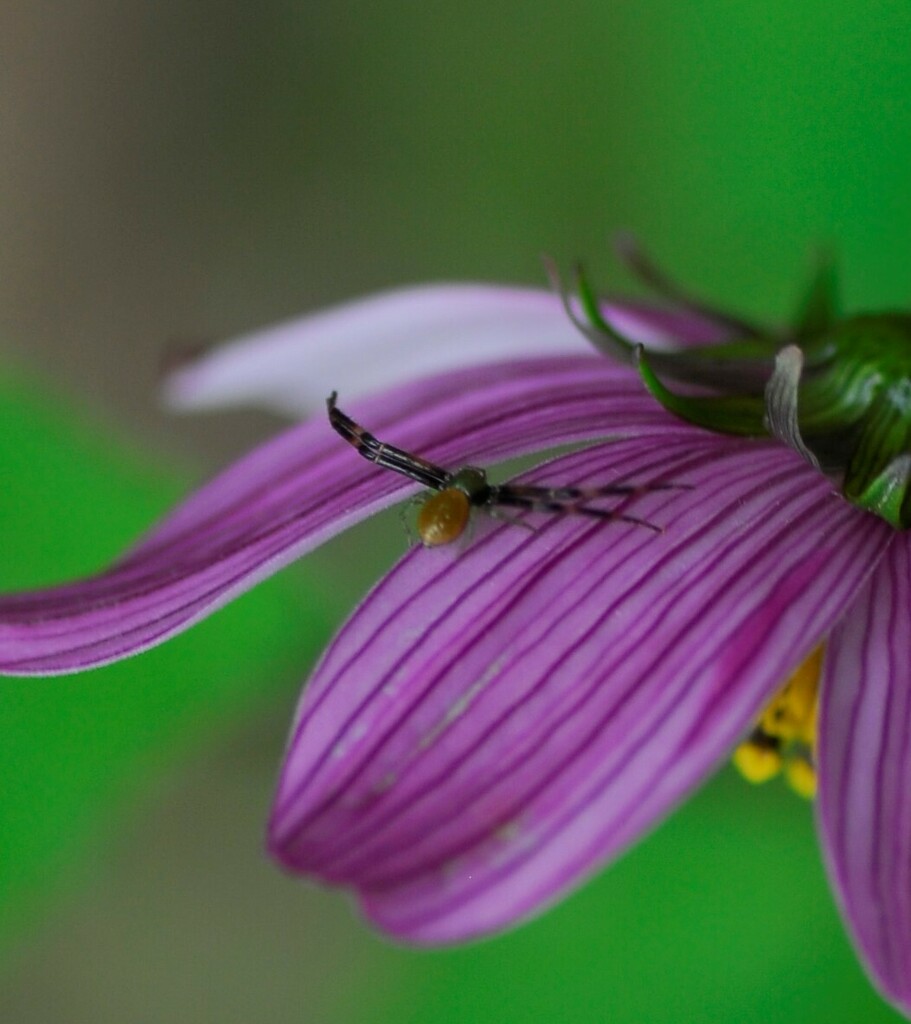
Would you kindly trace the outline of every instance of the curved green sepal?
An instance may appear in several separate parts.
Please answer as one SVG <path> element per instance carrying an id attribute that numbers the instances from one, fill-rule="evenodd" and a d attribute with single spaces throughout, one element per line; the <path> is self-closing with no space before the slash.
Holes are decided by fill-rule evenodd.
<path id="1" fill-rule="evenodd" d="M 649 357 L 656 371 L 679 382 L 726 390 L 736 390 L 756 396 L 761 394 L 773 370 L 775 355 L 781 344 L 780 339 L 766 336 L 739 339 L 712 345 L 695 346 L 674 351 L 656 350 L 649 351 Z"/>
<path id="2" fill-rule="evenodd" d="M 848 448 L 841 453 L 839 463 L 845 467 L 855 444 L 858 430 L 866 431 L 891 409 L 895 416 L 911 423 L 911 318 L 902 314 L 864 314 L 845 319 L 804 347 L 807 357 L 806 367 L 801 382 L 801 426 L 806 436 L 827 434 L 848 439 Z M 886 405 L 878 412 L 873 409 L 880 397 L 886 397 Z M 869 415 L 874 419 L 863 425 Z"/>
<path id="3" fill-rule="evenodd" d="M 613 247 L 616 255 L 634 277 L 676 309 L 689 312 L 723 327 L 730 336 L 734 338 L 761 336 L 764 331 L 746 318 L 717 308 L 682 287 L 655 262 L 642 246 L 636 236 L 629 232 L 618 232 L 613 239 Z"/>
<path id="4" fill-rule="evenodd" d="M 636 348 L 637 363 L 641 378 L 649 391 L 664 408 L 690 423 L 718 432 L 743 436 L 767 436 L 764 421 L 765 406 L 762 396 L 688 396 L 671 392 L 656 375 L 650 363 L 650 357 L 642 346 Z"/>
<path id="5" fill-rule="evenodd" d="M 845 496 L 854 504 L 876 514 L 898 529 L 907 529 L 911 524 L 911 492 L 908 487 L 911 482 L 911 455 L 906 453 L 897 457 L 877 476 L 869 482 L 863 492 L 852 496 L 845 488 Z"/>
<path id="6" fill-rule="evenodd" d="M 594 331 L 588 334 L 589 339 L 599 348 L 614 358 L 619 357 L 629 362 L 634 360 L 637 346 L 613 328 L 604 318 L 601 313 L 598 300 L 581 267 L 577 266 L 575 270 L 575 278 L 578 295 L 584 313 Z"/>
<path id="7" fill-rule="evenodd" d="M 842 488 L 844 494 L 852 503 L 876 513 L 894 525 L 903 528 L 911 525 L 911 502 L 908 491 L 911 480 L 911 455 L 908 451 L 911 429 L 906 410 L 894 401 L 894 396 L 887 390 L 876 398 L 861 422 L 846 470 Z"/>
<path id="8" fill-rule="evenodd" d="M 837 266 L 833 252 L 825 247 L 815 253 L 812 276 L 799 304 L 793 323 L 793 332 L 795 337 L 800 340 L 815 336 L 829 330 L 836 323 L 840 316 L 839 280 Z"/>
<path id="9" fill-rule="evenodd" d="M 555 270 L 551 272 L 572 320 L 597 348 L 609 356 L 636 364 L 645 387 L 665 409 L 689 423 L 720 433 L 758 437 L 773 436 L 798 452 L 812 465 L 836 479 L 846 499 L 901 529 L 911 529 L 911 312 L 889 312 L 841 317 L 835 261 L 829 251 L 818 252 L 814 273 L 789 331 L 758 331 L 746 323 L 711 311 L 675 286 L 633 243 L 623 249 L 624 262 L 647 284 L 664 296 L 673 308 L 714 320 L 730 338 L 717 344 L 645 350 L 611 325 L 581 268 L 576 270 L 576 294 L 574 303 L 560 285 Z M 664 381 L 684 387 L 684 393 L 670 390 Z"/>
<path id="10" fill-rule="evenodd" d="M 721 388 L 737 388 L 760 393 L 772 369 L 772 361 L 781 341 L 773 336 L 756 334 L 735 338 L 731 341 L 670 351 L 654 350 L 649 353 L 651 360 L 661 373 L 681 382 Z M 603 317 L 598 299 L 580 265 L 575 268 L 575 282 L 579 301 L 590 328 L 584 332 L 591 342 L 607 355 L 627 361 L 635 361 L 638 344 L 625 337 Z M 700 315 L 710 315 L 700 310 Z"/>

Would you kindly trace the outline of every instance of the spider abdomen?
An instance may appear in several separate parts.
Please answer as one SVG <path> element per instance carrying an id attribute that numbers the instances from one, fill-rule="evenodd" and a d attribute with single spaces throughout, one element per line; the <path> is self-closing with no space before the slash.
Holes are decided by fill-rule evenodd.
<path id="1" fill-rule="evenodd" d="M 464 532 L 467 526 L 471 511 L 471 502 L 467 493 L 459 487 L 446 487 L 428 497 L 419 510 L 417 521 L 418 534 L 422 543 L 428 547 L 441 546 L 457 540 Z"/>

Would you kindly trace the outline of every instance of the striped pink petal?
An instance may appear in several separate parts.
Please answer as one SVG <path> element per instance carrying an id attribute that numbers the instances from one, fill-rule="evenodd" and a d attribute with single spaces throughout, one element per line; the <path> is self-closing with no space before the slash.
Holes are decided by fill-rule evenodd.
<path id="1" fill-rule="evenodd" d="M 779 445 L 720 438 L 680 425 L 659 438 L 645 435 L 592 448 L 541 467 L 530 478 L 542 483 L 599 485 L 614 479 L 686 481 L 693 490 L 655 492 L 636 502 L 635 511 L 665 528 L 659 536 L 639 527 L 564 517 L 539 517 L 536 533 L 500 524 L 460 553 L 415 550 L 377 587 L 336 638 L 304 694 L 275 800 L 270 831 L 272 852 L 290 869 L 354 888 L 372 920 L 400 938 L 430 943 L 460 940 L 510 925 L 552 902 L 626 846 L 678 802 L 727 752 L 782 678 L 836 623 L 893 535 L 887 526 L 844 502 L 825 479 Z"/>
<path id="2" fill-rule="evenodd" d="M 417 489 L 402 476 L 373 467 L 332 431 L 323 415 L 280 436 L 246 457 L 182 504 L 125 558 L 89 580 L 38 592 L 0 598 L 0 671 L 15 674 L 49 674 L 73 671 L 125 657 L 166 639 L 348 526 Z M 613 431 L 674 430 L 674 421 L 648 398 L 632 373 L 595 356 L 511 362 L 449 374 L 376 397 L 350 409 L 382 437 L 451 466 L 474 460 L 487 461 Z"/>
<path id="3" fill-rule="evenodd" d="M 569 320 L 558 297 L 544 290 L 476 284 L 437 284 L 383 292 L 266 329 L 218 347 L 169 377 L 164 396 L 172 408 L 189 410 L 253 403 L 293 417 L 321 411 L 326 394 L 335 388 L 348 397 L 374 393 L 399 384 L 476 365 L 544 355 L 572 355 L 590 352 L 590 345 Z M 724 323 L 690 312 L 631 303 L 614 303 L 605 307 L 605 313 L 621 331 L 644 343 L 708 343 L 724 339 L 730 329 Z"/>
<path id="4" fill-rule="evenodd" d="M 851 611 L 830 638 L 826 660 L 820 724 L 819 809 L 823 844 L 833 885 L 859 953 L 882 992 L 906 1014 L 911 1013 L 911 749 L 911 544 L 907 535 L 898 536 Z"/>

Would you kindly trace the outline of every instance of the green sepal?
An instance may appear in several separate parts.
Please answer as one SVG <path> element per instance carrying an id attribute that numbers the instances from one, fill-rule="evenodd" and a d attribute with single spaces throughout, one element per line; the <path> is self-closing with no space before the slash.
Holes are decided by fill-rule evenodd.
<path id="1" fill-rule="evenodd" d="M 852 497 L 845 490 L 845 495 L 852 503 L 877 515 L 899 529 L 907 529 L 911 524 L 911 492 L 908 487 L 911 482 L 911 455 L 903 454 L 894 459 L 879 475 L 872 480 L 861 494 Z"/>
<path id="2" fill-rule="evenodd" d="M 613 328 L 604 318 L 601 313 L 598 300 L 581 267 L 577 266 L 575 270 L 575 278 L 578 295 L 584 313 L 590 325 L 596 331 L 598 336 L 588 335 L 590 339 L 596 346 L 615 358 L 619 357 L 628 363 L 634 360 L 637 346 Z"/>
<path id="3" fill-rule="evenodd" d="M 845 319 L 805 348 L 807 363 L 801 383 L 801 427 L 807 436 L 829 436 L 841 450 L 837 462 L 845 468 L 859 438 L 885 415 L 911 422 L 911 319 L 902 315 L 891 314 L 871 315 L 867 314 Z M 881 409 L 876 407 L 881 400 L 885 403 Z M 881 423 L 877 430 L 885 429 Z"/>
<path id="4" fill-rule="evenodd" d="M 765 409 L 763 398 L 759 396 L 688 396 L 670 391 L 654 372 L 644 348 L 638 345 L 636 352 L 639 372 L 644 384 L 655 399 L 666 409 L 688 422 L 717 432 L 743 436 L 767 436 L 763 418 Z"/>
<path id="5" fill-rule="evenodd" d="M 799 303 L 793 322 L 793 332 L 796 339 L 801 340 L 816 336 L 829 330 L 841 316 L 839 278 L 834 254 L 828 249 L 824 248 L 816 251 L 812 277 Z"/>
<path id="6" fill-rule="evenodd" d="M 860 424 L 845 474 L 842 487 L 843 493 L 852 503 L 876 513 L 897 527 L 905 528 L 910 525 L 909 510 L 904 509 L 911 480 L 911 457 L 908 453 L 911 426 L 901 407 L 897 407 L 890 394 L 884 391 L 875 399 Z"/>
<path id="7" fill-rule="evenodd" d="M 731 327 L 731 340 L 715 344 L 650 350 L 624 336 L 605 319 L 594 291 L 580 269 L 576 273 L 576 309 L 552 272 L 570 317 L 596 347 L 609 356 L 637 365 L 645 387 L 666 410 L 690 423 L 718 433 L 757 437 L 774 437 L 798 451 L 809 463 L 838 480 L 846 499 L 901 529 L 911 529 L 911 313 L 889 312 L 841 317 L 837 269 L 830 252 L 820 251 L 813 274 L 789 331 L 760 332 L 746 323 L 716 313 L 679 291 L 635 247 L 624 261 L 677 309 L 715 318 L 721 327 Z M 799 367 L 780 360 L 792 349 L 800 354 Z M 665 380 L 684 387 L 682 394 L 667 387 Z M 686 394 L 692 384 L 698 394 Z"/>
<path id="8" fill-rule="evenodd" d="M 678 381 L 714 387 L 733 387 L 760 392 L 771 371 L 773 358 L 781 342 L 772 336 L 756 335 L 716 344 L 693 346 L 673 351 L 657 350 L 650 352 L 650 358 L 660 372 Z M 579 301 L 590 328 L 586 333 L 592 343 L 607 355 L 634 363 L 639 345 L 626 337 L 604 319 L 597 297 L 581 267 L 576 266 L 575 281 Z"/>
<path id="9" fill-rule="evenodd" d="M 726 390 L 736 390 L 757 396 L 761 394 L 773 368 L 775 354 L 781 343 L 778 338 L 756 337 L 711 345 L 694 346 L 674 351 L 656 350 L 649 351 L 649 357 L 656 371 L 679 382 Z"/>

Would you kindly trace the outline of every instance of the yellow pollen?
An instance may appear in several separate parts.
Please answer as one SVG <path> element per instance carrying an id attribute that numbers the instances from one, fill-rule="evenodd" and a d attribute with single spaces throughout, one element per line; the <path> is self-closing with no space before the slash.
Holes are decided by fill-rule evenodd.
<path id="1" fill-rule="evenodd" d="M 816 794 L 816 772 L 813 766 L 803 756 L 795 756 L 788 760 L 785 769 L 785 775 L 788 783 L 792 790 L 806 799 L 813 799 Z"/>
<path id="2" fill-rule="evenodd" d="M 752 735 L 735 749 L 732 761 L 746 780 L 755 783 L 765 782 L 783 770 L 791 788 L 804 797 L 812 798 L 816 792 L 815 753 L 819 678 L 821 670 L 823 650 L 822 645 L 812 652 L 787 680 L 760 715 Z"/>
<path id="3" fill-rule="evenodd" d="M 736 748 L 732 757 L 733 762 L 745 779 L 756 784 L 765 782 L 777 775 L 782 768 L 783 760 L 779 748 L 748 739 Z"/>
<path id="4" fill-rule="evenodd" d="M 811 746 L 815 743 L 816 726 L 817 695 L 822 653 L 821 647 L 815 650 L 797 669 L 775 696 L 760 717 L 758 726 L 768 735 L 786 741 L 798 740 Z"/>

